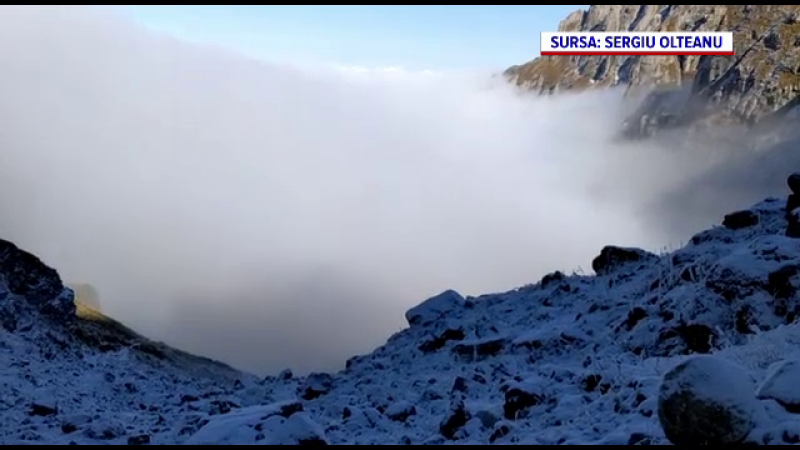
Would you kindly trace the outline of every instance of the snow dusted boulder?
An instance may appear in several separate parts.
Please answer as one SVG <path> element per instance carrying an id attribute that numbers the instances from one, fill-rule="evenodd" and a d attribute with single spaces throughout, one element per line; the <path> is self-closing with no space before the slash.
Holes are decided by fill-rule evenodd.
<path id="1" fill-rule="evenodd" d="M 299 388 L 301 398 L 305 400 L 313 400 L 328 393 L 332 389 L 333 383 L 333 379 L 330 374 L 322 373 L 313 373 L 308 376 L 303 384 Z"/>
<path id="2" fill-rule="evenodd" d="M 794 413 L 800 413 L 800 374 L 800 361 L 796 360 L 789 360 L 776 363 L 771 366 L 765 379 L 756 392 L 757 399 L 767 399 L 776 401 L 788 411 Z"/>
<path id="3" fill-rule="evenodd" d="M 515 420 L 520 417 L 520 413 L 528 408 L 536 406 L 540 404 L 544 401 L 544 396 L 543 392 L 546 381 L 536 377 L 521 382 L 517 382 L 505 387 L 505 400 L 503 408 L 505 418 L 509 420 Z"/>
<path id="4" fill-rule="evenodd" d="M 404 422 L 411 416 L 416 415 L 416 409 L 414 405 L 408 402 L 404 401 L 400 401 L 392 404 L 386 408 L 384 414 L 391 420 L 400 422 Z"/>
<path id="5" fill-rule="evenodd" d="M 302 411 L 302 407 L 299 403 L 289 402 L 262 406 L 257 406 L 245 408 L 226 415 L 216 416 L 186 441 L 185 445 L 243 445 L 247 444 L 272 445 L 280 445 L 327 444 L 323 430 Z"/>
<path id="6" fill-rule="evenodd" d="M 757 225 L 759 222 L 759 217 L 755 212 L 748 210 L 741 210 L 725 215 L 722 224 L 725 227 L 732 230 L 737 230 L 751 227 Z"/>
<path id="7" fill-rule="evenodd" d="M 676 445 L 686 445 L 737 444 L 743 442 L 755 426 L 755 418 L 758 407 L 754 394 L 754 383 L 739 366 L 715 356 L 702 355 L 690 358 L 669 371 L 664 375 L 659 393 L 658 406 L 659 419 L 667 438 Z"/>
<path id="8" fill-rule="evenodd" d="M 467 410 L 463 398 L 459 397 L 451 399 L 450 407 L 439 427 L 441 435 L 450 440 L 456 440 L 458 431 L 471 419 L 471 416 Z"/>
<path id="9" fill-rule="evenodd" d="M 592 268 L 597 275 L 605 275 L 613 272 L 627 265 L 634 265 L 638 266 L 653 262 L 659 258 L 655 255 L 642 249 L 611 246 L 607 246 L 602 249 L 600 254 L 592 262 Z"/>
<path id="10" fill-rule="evenodd" d="M 426 300 L 419 305 L 407 311 L 405 315 L 406 319 L 410 326 L 425 326 L 431 324 L 444 317 L 448 317 L 452 312 L 461 310 L 466 304 L 466 299 L 454 290 L 447 290 L 447 291 Z"/>

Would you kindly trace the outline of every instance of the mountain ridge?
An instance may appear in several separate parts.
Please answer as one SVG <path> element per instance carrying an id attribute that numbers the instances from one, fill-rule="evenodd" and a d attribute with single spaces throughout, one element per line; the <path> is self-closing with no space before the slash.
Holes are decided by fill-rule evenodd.
<path id="1" fill-rule="evenodd" d="M 786 115 L 800 103 L 800 18 L 800 5 L 591 5 L 589 9 L 574 11 L 559 23 L 558 31 L 734 31 L 734 56 L 544 56 L 506 69 L 505 74 L 510 81 L 523 88 L 542 94 L 601 87 L 622 86 L 632 93 L 648 92 L 656 88 L 660 104 L 636 116 L 637 121 L 653 121 L 645 128 L 672 126 L 676 124 L 752 124 Z M 646 129 L 637 133 L 649 134 L 652 130 Z"/>

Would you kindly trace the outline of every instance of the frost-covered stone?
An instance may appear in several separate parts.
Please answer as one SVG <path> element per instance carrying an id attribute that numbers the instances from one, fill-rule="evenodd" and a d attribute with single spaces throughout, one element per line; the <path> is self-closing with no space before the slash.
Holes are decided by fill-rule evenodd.
<path id="1" fill-rule="evenodd" d="M 452 312 L 461 310 L 466 305 L 466 300 L 457 292 L 453 290 L 447 290 L 440 294 L 426 300 L 419 305 L 407 311 L 405 315 L 407 322 L 412 326 L 424 326 L 432 323 L 444 317 L 450 316 Z"/>
<path id="2" fill-rule="evenodd" d="M 416 409 L 414 405 L 410 403 L 405 401 L 400 401 L 392 404 L 388 406 L 384 412 L 385 415 L 392 420 L 400 422 L 404 422 L 411 416 L 416 414 Z"/>
<path id="3" fill-rule="evenodd" d="M 753 381 L 744 373 L 744 369 L 719 357 L 706 355 L 691 357 L 665 374 L 660 389 L 658 403 L 658 415 L 666 437 L 676 445 L 740 444 L 755 426 L 758 407 L 755 401 Z"/>
<path id="4" fill-rule="evenodd" d="M 796 413 L 800 413 L 800 360 L 790 360 L 776 363 L 770 366 L 767 376 L 756 392 L 757 398 L 774 400 L 790 412 Z"/>
<path id="5" fill-rule="evenodd" d="M 306 400 L 312 400 L 326 394 L 330 391 L 333 384 L 333 379 L 329 374 L 323 373 L 313 373 L 308 376 L 303 384 L 300 388 L 300 397 Z"/>
<path id="6" fill-rule="evenodd" d="M 293 403 L 283 403 L 270 405 L 248 407 L 223 416 L 216 416 L 198 431 L 185 441 L 185 445 L 245 445 L 249 444 L 276 445 L 327 444 L 324 433 L 319 425 L 312 420 L 304 413 L 293 407 Z"/>
<path id="7" fill-rule="evenodd" d="M 511 384 L 507 389 L 505 394 L 504 413 L 505 418 L 509 420 L 513 420 L 517 419 L 520 412 L 526 409 L 540 404 L 544 400 L 543 389 L 543 379 L 535 378 L 525 381 Z"/>
<path id="8" fill-rule="evenodd" d="M 441 434 L 446 438 L 452 440 L 456 439 L 457 432 L 472 418 L 466 408 L 463 398 L 455 398 L 451 400 L 450 406 L 446 415 L 440 424 L 439 429 Z"/>
<path id="9" fill-rule="evenodd" d="M 654 261 L 658 256 L 641 249 L 612 246 L 605 246 L 600 253 L 592 262 L 592 269 L 599 275 L 603 275 L 611 273 L 625 266 L 637 264 L 638 265 Z"/>

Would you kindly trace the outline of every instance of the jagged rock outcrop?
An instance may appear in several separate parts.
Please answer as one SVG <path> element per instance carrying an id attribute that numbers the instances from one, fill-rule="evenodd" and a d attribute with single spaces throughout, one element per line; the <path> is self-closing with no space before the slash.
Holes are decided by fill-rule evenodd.
<path id="1" fill-rule="evenodd" d="M 787 115 L 800 101 L 800 5 L 592 5 L 587 11 L 575 11 L 560 23 L 558 31 L 734 31 L 734 56 L 545 56 L 507 69 L 505 74 L 519 85 L 541 93 L 617 85 L 627 86 L 630 92 L 639 93 L 653 86 L 659 87 L 626 124 L 630 134 L 650 134 L 656 129 L 688 123 L 752 123 Z"/>
<path id="2" fill-rule="evenodd" d="M 51 318 L 57 322 L 68 324 L 75 319 L 75 308 L 73 292 L 64 286 L 57 271 L 43 263 L 37 256 L 19 248 L 11 242 L 0 239 L 0 326 L 8 331 L 15 331 L 19 329 L 29 329 L 40 315 Z"/>

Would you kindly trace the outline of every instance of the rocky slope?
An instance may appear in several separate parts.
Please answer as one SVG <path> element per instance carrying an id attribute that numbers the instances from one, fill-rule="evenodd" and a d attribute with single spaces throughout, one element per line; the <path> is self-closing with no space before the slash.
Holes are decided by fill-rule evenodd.
<path id="1" fill-rule="evenodd" d="M 620 85 L 637 94 L 657 86 L 657 94 L 650 96 L 639 113 L 632 118 L 635 132 L 648 134 L 655 128 L 685 123 L 752 123 L 785 115 L 800 102 L 800 5 L 592 5 L 588 11 L 575 11 L 560 23 L 558 31 L 733 31 L 735 56 L 546 56 L 509 68 L 505 73 L 517 84 L 541 93 Z"/>
<path id="2" fill-rule="evenodd" d="M 71 290 L 62 285 L 57 273 L 33 256 L 4 241 L 0 253 L 2 326 L 0 333 L 0 444 L 65 443 L 359 444 L 414 443 L 627 444 L 705 442 L 800 443 L 800 392 L 791 381 L 800 368 L 800 291 L 800 217 L 786 212 L 799 204 L 795 193 L 790 198 L 773 198 L 725 217 L 721 226 L 696 234 L 685 248 L 661 256 L 633 248 L 605 247 L 591 264 L 596 275 L 551 273 L 538 282 L 508 292 L 469 298 L 448 290 L 407 311 L 408 326 L 370 354 L 352 358 L 342 372 L 295 377 L 289 372 L 262 380 L 207 360 L 181 355 L 165 347 L 141 348 L 147 341 L 100 314 L 75 313 Z M 800 192 L 800 177 L 790 178 L 790 187 Z M 741 387 L 733 392 L 712 387 L 732 384 Z"/>

